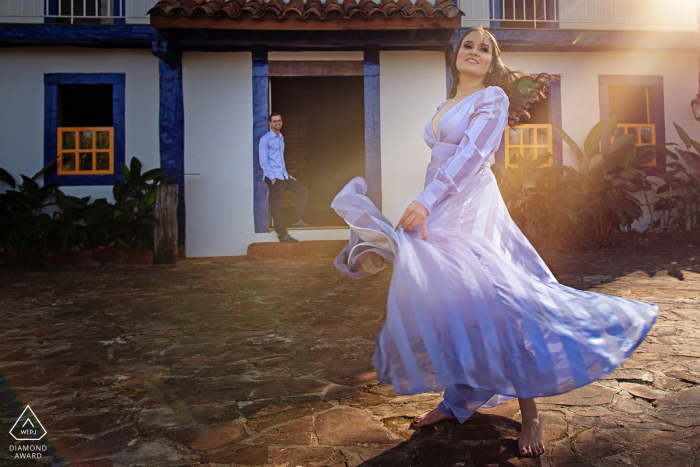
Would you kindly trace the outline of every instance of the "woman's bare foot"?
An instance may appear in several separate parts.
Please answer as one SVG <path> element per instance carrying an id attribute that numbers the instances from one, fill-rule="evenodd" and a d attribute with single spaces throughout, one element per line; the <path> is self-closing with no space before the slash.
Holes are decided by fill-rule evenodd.
<path id="1" fill-rule="evenodd" d="M 529 457 L 540 456 L 544 451 L 543 438 L 540 419 L 535 401 L 532 399 L 518 399 L 520 406 L 522 418 L 521 427 L 521 434 L 519 444 L 520 455 Z"/>
<path id="2" fill-rule="evenodd" d="M 444 414 L 436 408 L 426 414 L 420 415 L 414 418 L 413 425 L 417 427 L 429 425 L 434 423 L 453 418 Z"/>

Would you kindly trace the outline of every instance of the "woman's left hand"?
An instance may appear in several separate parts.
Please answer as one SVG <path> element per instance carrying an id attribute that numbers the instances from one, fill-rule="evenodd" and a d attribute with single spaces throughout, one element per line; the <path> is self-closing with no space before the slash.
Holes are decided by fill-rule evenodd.
<path id="1" fill-rule="evenodd" d="M 426 219 L 428 215 L 427 209 L 420 203 L 416 201 L 414 201 L 409 204 L 397 225 L 396 229 L 403 225 L 404 230 L 409 231 L 420 225 L 422 230 L 422 236 L 423 240 L 427 240 L 427 232 Z"/>

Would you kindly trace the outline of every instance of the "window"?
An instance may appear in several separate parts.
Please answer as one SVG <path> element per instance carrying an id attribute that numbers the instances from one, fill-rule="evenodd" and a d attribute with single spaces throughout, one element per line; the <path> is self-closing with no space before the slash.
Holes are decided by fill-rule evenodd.
<path id="1" fill-rule="evenodd" d="M 48 13 L 51 17 L 45 18 L 45 22 L 50 23 L 75 24 L 109 24 L 124 23 L 124 19 L 117 17 L 125 15 L 125 9 L 124 0 L 46 0 Z"/>
<path id="2" fill-rule="evenodd" d="M 45 173 L 45 182 L 66 185 L 85 185 L 100 184 L 111 185 L 121 174 L 121 164 L 124 160 L 124 74 L 46 74 L 45 79 L 45 163 L 54 162 Z"/>
<path id="3" fill-rule="evenodd" d="M 491 22 L 491 27 L 512 28 L 521 29 L 525 28 L 529 29 L 534 28 L 554 28 L 558 27 L 556 21 L 556 4 L 555 0 L 489 0 L 489 6 L 492 11 L 492 18 L 497 20 Z"/>
<path id="4" fill-rule="evenodd" d="M 530 119 L 524 124 L 519 125 L 514 129 L 507 127 L 504 132 L 504 136 L 496 156 L 499 160 L 503 161 L 506 168 L 518 168 L 518 156 L 534 159 L 542 154 L 552 153 L 548 163 L 542 166 L 562 165 L 563 152 L 562 141 L 558 134 L 554 133 L 552 126 L 554 124 L 561 127 L 561 101 L 560 82 L 551 82 L 548 97 L 529 109 Z"/>
<path id="5" fill-rule="evenodd" d="M 610 117 L 616 116 L 618 121 L 617 130 L 613 139 L 626 134 L 634 133 L 637 147 L 656 144 L 656 130 L 654 122 L 653 91 L 653 86 L 631 85 L 609 85 Z M 644 166 L 656 166 L 656 156 L 652 161 Z"/>
<path id="6" fill-rule="evenodd" d="M 59 175 L 86 174 L 113 174 L 113 128 L 103 127 L 84 128 L 76 127 L 58 127 L 58 152 L 57 171 Z"/>
<path id="7" fill-rule="evenodd" d="M 637 146 L 660 144 L 665 144 L 663 88 L 663 80 L 661 76 L 641 76 L 599 75 L 599 93 L 601 120 L 607 122 L 613 117 L 617 118 L 617 130 L 614 138 L 626 134 L 635 133 Z M 648 167 L 648 173 L 664 172 L 666 162 L 664 153 L 657 152 L 655 158 L 644 167 Z"/>
<path id="8" fill-rule="evenodd" d="M 102 174 L 113 174 L 113 108 L 112 85 L 102 84 L 66 84 L 58 86 L 58 100 L 57 171 L 59 175 Z"/>
<path id="9" fill-rule="evenodd" d="M 543 154 L 553 153 L 552 136 L 552 128 L 551 124 L 525 124 L 517 126 L 515 129 L 509 128 L 506 129 L 505 147 L 506 159 L 506 167 L 518 168 L 518 157 L 522 156 L 527 159 L 533 159 Z M 549 158 L 549 163 L 542 166 L 551 166 L 553 163 L 553 156 Z"/>

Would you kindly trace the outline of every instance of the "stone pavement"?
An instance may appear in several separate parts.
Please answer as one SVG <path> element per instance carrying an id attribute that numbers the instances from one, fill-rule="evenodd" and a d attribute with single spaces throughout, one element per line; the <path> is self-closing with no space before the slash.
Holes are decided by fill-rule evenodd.
<path id="1" fill-rule="evenodd" d="M 384 314 L 390 271 L 362 281 L 340 277 L 329 260 L 281 261 L 246 261 L 239 258 L 191 259 L 170 266 L 124 267 L 38 271 L 0 271 L 0 367 L 5 377 L 0 383 L 0 465 L 71 465 L 76 467 L 217 465 L 295 467 L 354 466 L 419 467 L 536 465 L 570 467 L 627 465 L 700 467 L 700 247 L 670 247 L 641 250 L 596 250 L 549 254 L 544 257 L 562 283 L 572 286 L 657 303 L 663 314 L 645 342 L 625 365 L 608 378 L 568 394 L 540 400 L 548 451 L 539 459 L 519 458 L 516 448 L 520 425 L 517 401 L 479 412 L 463 425 L 448 421 L 413 431 L 410 418 L 436 406 L 439 393 L 397 396 L 390 387 L 377 384 L 370 360 Z M 16 442 L 7 433 L 27 403 L 49 433 L 41 442 Z M 19 446 L 45 449 L 40 460 L 15 459 Z"/>

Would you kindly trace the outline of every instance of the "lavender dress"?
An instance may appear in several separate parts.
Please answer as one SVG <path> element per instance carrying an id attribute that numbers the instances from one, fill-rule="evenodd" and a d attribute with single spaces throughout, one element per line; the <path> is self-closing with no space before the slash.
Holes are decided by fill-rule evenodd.
<path id="1" fill-rule="evenodd" d="M 429 210 L 427 241 L 422 240 L 420 226 L 410 232 L 396 230 L 366 196 L 366 182 L 358 177 L 349 182 L 333 201 L 332 206 L 351 228 L 350 242 L 334 262 L 342 275 L 362 278 L 379 271 L 389 263 L 394 263 L 386 320 L 379 336 L 373 362 L 380 382 L 391 384 L 399 395 L 445 389 L 444 401 L 437 408 L 463 423 L 480 405 L 491 406 L 513 397 L 532 398 L 560 394 L 585 385 L 608 374 L 628 359 L 653 325 L 659 313 L 657 305 L 568 288 L 559 283 L 508 214 L 490 167 L 490 155 L 497 150 L 507 122 L 509 99 L 499 87 L 489 87 L 464 99 L 441 118 L 436 139 L 430 119 L 423 135 L 433 154 L 427 169 L 426 187 L 417 200 Z"/>

